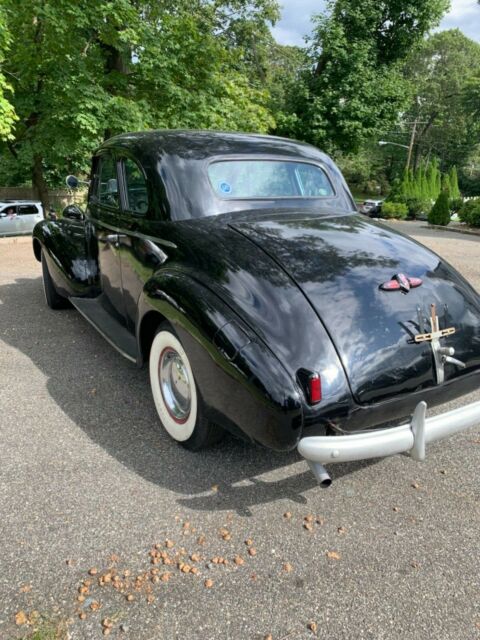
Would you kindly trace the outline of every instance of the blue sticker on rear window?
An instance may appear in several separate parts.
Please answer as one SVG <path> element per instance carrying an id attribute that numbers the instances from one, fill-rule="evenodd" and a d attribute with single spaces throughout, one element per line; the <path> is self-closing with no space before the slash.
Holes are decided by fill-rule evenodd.
<path id="1" fill-rule="evenodd" d="M 231 185 L 227 182 L 224 181 L 219 184 L 220 191 L 223 193 L 228 194 L 231 192 Z"/>

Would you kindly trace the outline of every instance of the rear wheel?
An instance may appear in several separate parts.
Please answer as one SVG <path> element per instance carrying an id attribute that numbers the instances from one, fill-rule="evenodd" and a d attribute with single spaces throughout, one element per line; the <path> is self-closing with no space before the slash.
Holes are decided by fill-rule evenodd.
<path id="1" fill-rule="evenodd" d="M 207 420 L 204 414 L 202 400 L 198 392 L 189 359 L 180 341 L 169 324 L 162 322 L 151 345 L 149 362 L 150 380 L 153 397 L 159 418 L 164 428 L 172 438 L 190 450 L 197 450 L 208 446 L 219 440 L 223 433 L 221 428 Z"/>
<path id="2" fill-rule="evenodd" d="M 41 256 L 42 271 L 44 292 L 47 305 L 52 309 L 56 310 L 66 308 L 68 305 L 68 300 L 59 294 L 58 293 L 51 277 L 43 250 L 42 249 Z"/>

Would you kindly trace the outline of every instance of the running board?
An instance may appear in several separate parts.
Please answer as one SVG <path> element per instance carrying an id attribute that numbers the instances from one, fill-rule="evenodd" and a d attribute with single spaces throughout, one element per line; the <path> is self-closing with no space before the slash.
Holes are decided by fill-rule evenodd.
<path id="1" fill-rule="evenodd" d="M 128 331 L 112 314 L 106 307 L 108 303 L 102 294 L 98 297 L 94 298 L 70 297 L 69 300 L 72 304 L 82 315 L 119 353 L 132 362 L 137 362 L 137 345 L 135 336 Z"/>

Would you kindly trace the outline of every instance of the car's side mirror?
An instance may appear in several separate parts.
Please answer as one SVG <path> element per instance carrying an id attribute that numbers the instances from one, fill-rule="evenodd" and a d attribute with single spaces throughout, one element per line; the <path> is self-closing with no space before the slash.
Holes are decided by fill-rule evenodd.
<path id="1" fill-rule="evenodd" d="M 7 217 L 7 214 L 3 212 L 1 213 L 0 214 L 0 218 L 4 218 Z"/>
<path id="2" fill-rule="evenodd" d="M 66 178 L 66 182 L 67 186 L 71 189 L 75 189 L 78 188 L 80 182 L 76 176 L 72 175 L 68 175 Z"/>
<path id="3" fill-rule="evenodd" d="M 75 220 L 84 220 L 84 213 L 82 209 L 77 205 L 68 205 L 63 211 L 62 215 L 64 219 L 65 218 Z"/>

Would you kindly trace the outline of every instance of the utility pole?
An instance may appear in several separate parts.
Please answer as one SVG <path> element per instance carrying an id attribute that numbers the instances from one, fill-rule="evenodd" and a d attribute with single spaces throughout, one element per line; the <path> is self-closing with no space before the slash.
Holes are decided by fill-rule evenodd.
<path id="1" fill-rule="evenodd" d="M 410 166 L 410 165 L 413 148 L 415 140 L 417 124 L 418 118 L 415 118 L 413 125 L 410 141 L 408 148 L 408 152 L 406 166 L 406 167 L 407 172 Z"/>

